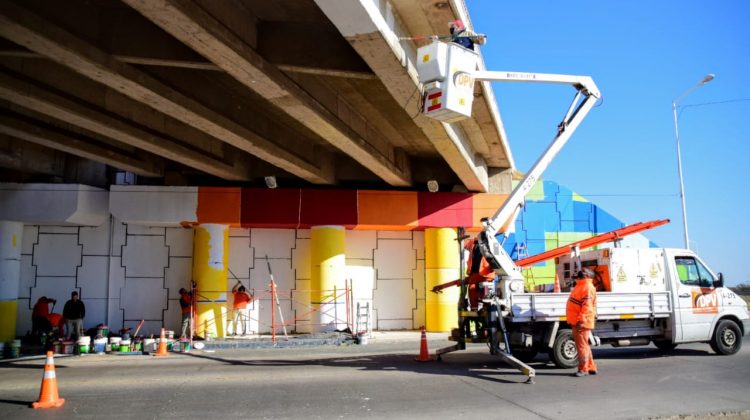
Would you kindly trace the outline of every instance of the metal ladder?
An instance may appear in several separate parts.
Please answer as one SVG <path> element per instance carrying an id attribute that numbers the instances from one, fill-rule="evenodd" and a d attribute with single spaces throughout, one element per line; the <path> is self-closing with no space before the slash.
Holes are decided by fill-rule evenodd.
<path id="1" fill-rule="evenodd" d="M 365 334 L 369 337 L 371 337 L 370 318 L 370 301 L 363 305 L 359 302 L 357 303 L 356 318 L 356 324 L 354 334 Z"/>
<path id="2" fill-rule="evenodd" d="M 530 291 L 535 291 L 536 283 L 534 277 L 533 270 L 529 267 L 524 267 L 522 271 L 525 279 L 525 284 Z M 523 243 L 516 243 L 517 255 L 517 261 L 528 257 L 528 249 L 527 245 L 524 241 Z"/>

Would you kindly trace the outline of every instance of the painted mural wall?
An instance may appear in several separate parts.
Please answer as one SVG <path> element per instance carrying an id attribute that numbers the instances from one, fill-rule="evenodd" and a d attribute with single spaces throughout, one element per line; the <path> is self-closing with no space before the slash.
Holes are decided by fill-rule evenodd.
<path id="1" fill-rule="evenodd" d="M 31 309 L 38 298 L 42 296 L 58 299 L 54 311 L 60 312 L 71 291 L 77 290 L 86 306 L 85 328 L 92 328 L 99 324 L 107 324 L 114 331 L 125 326 L 134 327 L 141 319 L 145 320 L 144 333 L 157 334 L 162 325 L 178 331 L 180 316 L 178 289 L 189 286 L 192 274 L 193 228 L 147 226 L 123 223 L 112 216 L 108 222 L 96 227 L 28 225 L 24 227 L 17 333 L 22 335 L 31 330 Z M 424 232 L 420 230 L 346 230 L 346 277 L 352 280 L 354 304 L 369 304 L 372 309 L 372 328 L 382 330 L 416 329 L 425 323 Z M 272 305 L 266 256 L 272 268 L 279 292 L 279 302 L 284 320 L 296 320 L 290 331 L 305 332 L 311 331 L 309 302 L 310 284 L 310 230 L 289 228 L 251 228 L 231 227 L 229 235 L 229 276 L 227 291 L 240 279 L 256 297 L 251 310 L 251 331 L 270 332 Z M 553 182 L 545 181 L 535 187 L 504 246 L 514 258 L 521 258 L 621 227 L 623 223 L 584 198 Z M 543 290 L 554 282 L 553 262 L 546 262 L 525 270 L 528 289 Z M 632 235 L 623 242 L 622 246 L 649 247 L 649 242 L 643 235 Z"/>
<path id="2" fill-rule="evenodd" d="M 77 290 L 86 306 L 85 329 L 106 323 L 113 330 L 125 327 L 134 328 L 142 318 L 145 322 L 143 332 L 157 335 L 162 325 L 177 331 L 180 323 L 179 288 L 189 288 L 192 273 L 193 229 L 128 225 L 114 220 L 99 227 L 25 226 L 24 232 L 17 332 L 22 335 L 31 330 L 31 308 L 40 296 L 57 299 L 53 312 L 60 312 L 71 291 Z M 346 232 L 346 277 L 352 280 L 354 304 L 369 305 L 372 309 L 372 328 L 386 330 L 419 328 L 424 322 L 424 234 L 420 231 L 350 231 Z M 285 321 L 297 320 L 291 331 L 310 332 L 310 298 L 310 229 L 258 229 L 230 228 L 230 238 L 228 291 L 239 279 L 256 298 L 251 308 L 250 331 L 270 332 L 272 310 L 267 256 L 277 285 L 280 307 Z M 343 311 L 337 318 L 347 320 Z"/>

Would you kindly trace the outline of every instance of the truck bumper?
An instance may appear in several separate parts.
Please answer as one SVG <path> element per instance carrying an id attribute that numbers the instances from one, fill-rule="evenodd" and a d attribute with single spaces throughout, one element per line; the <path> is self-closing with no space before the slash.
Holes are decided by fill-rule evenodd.
<path id="1" fill-rule="evenodd" d="M 742 321 L 743 323 L 743 331 L 745 335 L 748 335 L 750 332 L 750 319 L 747 319 Z"/>

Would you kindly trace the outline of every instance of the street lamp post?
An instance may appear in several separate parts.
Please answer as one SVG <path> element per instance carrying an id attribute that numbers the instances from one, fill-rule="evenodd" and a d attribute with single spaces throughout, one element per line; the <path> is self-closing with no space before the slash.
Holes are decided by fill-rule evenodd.
<path id="1" fill-rule="evenodd" d="M 673 114 L 674 120 L 675 137 L 677 158 L 680 189 L 680 194 L 682 210 L 684 234 L 684 246 L 686 249 L 690 249 L 689 242 L 688 225 L 687 221 L 685 197 L 680 147 L 679 138 L 678 121 L 677 106 L 678 102 L 694 90 L 701 86 L 702 86 L 714 79 L 714 74 L 708 74 L 700 81 L 691 87 L 682 94 L 672 101 Z"/>

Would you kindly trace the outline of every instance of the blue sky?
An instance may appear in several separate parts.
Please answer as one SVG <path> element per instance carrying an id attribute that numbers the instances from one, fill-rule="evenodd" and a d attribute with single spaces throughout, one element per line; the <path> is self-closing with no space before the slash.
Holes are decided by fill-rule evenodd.
<path id="1" fill-rule="evenodd" d="M 706 1 L 559 1 L 517 2 L 490 0 L 466 0 L 475 32 L 487 34 L 489 42 L 481 48 L 488 70 L 501 70 L 592 75 L 605 100 L 592 111 L 544 175 L 582 195 L 628 224 L 647 220 L 669 218 L 672 223 L 646 233 L 651 240 L 665 247 L 683 247 L 683 233 L 671 102 L 710 72 L 717 78 L 689 94 L 680 103 L 679 128 L 691 246 L 713 270 L 723 272 L 728 284 L 750 283 L 750 183 L 747 166 L 750 150 L 750 113 L 750 2 L 742 0 Z M 526 171 L 553 137 L 555 130 L 575 92 L 567 86 L 495 83 L 493 87 L 518 170 Z"/>

